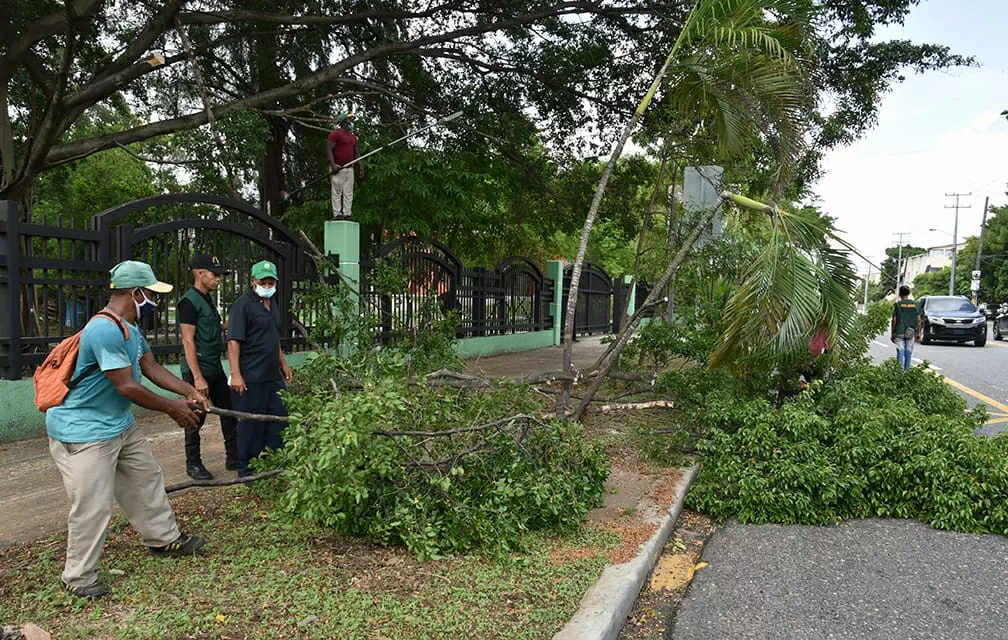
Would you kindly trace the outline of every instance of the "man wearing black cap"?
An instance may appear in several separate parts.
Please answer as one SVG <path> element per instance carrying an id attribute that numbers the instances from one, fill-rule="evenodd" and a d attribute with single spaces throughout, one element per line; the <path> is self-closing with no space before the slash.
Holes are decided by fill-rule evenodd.
<path id="1" fill-rule="evenodd" d="M 218 408 L 231 409 L 231 397 L 226 375 L 221 363 L 222 349 L 222 321 L 215 302 L 209 294 L 218 288 L 222 275 L 226 272 L 217 256 L 202 254 L 193 257 L 190 265 L 194 276 L 194 285 L 180 299 L 177 305 L 177 315 L 185 355 L 180 364 L 182 378 L 191 384 Z M 200 450 L 200 428 L 185 430 L 185 447 L 187 472 L 190 477 L 200 480 L 210 480 L 214 477 L 203 465 Z M 237 470 L 236 419 L 221 415 L 220 419 L 226 454 L 226 469 Z M 207 414 L 201 414 L 201 428 Z"/>

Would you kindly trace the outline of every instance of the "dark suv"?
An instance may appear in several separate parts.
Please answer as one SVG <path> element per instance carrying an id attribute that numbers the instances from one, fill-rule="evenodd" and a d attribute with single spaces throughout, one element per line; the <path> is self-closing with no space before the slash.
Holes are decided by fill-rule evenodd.
<path id="1" fill-rule="evenodd" d="M 922 322 L 922 344 L 928 344 L 932 341 L 953 341 L 961 343 L 971 341 L 978 347 L 984 346 L 987 339 L 987 319 L 968 298 L 961 296 L 925 296 L 918 301 L 918 307 Z"/>

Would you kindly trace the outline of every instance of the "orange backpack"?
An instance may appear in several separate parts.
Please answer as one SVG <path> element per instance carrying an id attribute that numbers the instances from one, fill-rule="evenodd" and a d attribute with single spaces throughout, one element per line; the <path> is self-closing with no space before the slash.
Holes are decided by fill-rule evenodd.
<path id="1" fill-rule="evenodd" d="M 76 386 L 79 382 L 99 368 L 98 362 L 80 373 L 76 378 L 72 378 L 78 359 L 82 330 L 63 340 L 50 352 L 42 363 L 36 370 L 34 376 L 35 404 L 39 411 L 44 412 L 53 407 L 61 405 L 72 388 Z M 129 340 L 129 331 L 123 320 L 117 314 L 104 310 L 97 313 L 94 317 L 104 316 L 115 322 L 122 332 L 125 340 Z"/>

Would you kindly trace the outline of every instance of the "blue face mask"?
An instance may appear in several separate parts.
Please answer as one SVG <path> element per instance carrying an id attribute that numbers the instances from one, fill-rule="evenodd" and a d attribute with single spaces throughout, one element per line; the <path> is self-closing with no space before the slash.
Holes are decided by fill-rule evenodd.
<path id="1" fill-rule="evenodd" d="M 355 122 L 351 121 L 347 123 L 347 129 L 352 132 L 355 131 Z"/>
<path id="2" fill-rule="evenodd" d="M 157 309 L 157 304 L 148 298 L 143 290 L 144 289 L 139 289 L 143 298 L 143 302 L 138 304 L 134 298 L 134 302 L 137 312 L 137 321 L 140 322 L 145 318 L 155 313 Z"/>
<path id="3" fill-rule="evenodd" d="M 255 293 L 260 297 L 266 299 L 271 298 L 276 292 L 276 287 L 267 288 L 257 284 L 255 287 Z"/>

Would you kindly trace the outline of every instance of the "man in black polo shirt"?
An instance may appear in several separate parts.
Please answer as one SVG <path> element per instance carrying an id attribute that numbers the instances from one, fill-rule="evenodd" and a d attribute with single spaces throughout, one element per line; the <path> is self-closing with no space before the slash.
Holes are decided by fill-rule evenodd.
<path id="1" fill-rule="evenodd" d="M 231 409 L 231 395 L 221 361 L 222 351 L 222 322 L 214 300 L 209 294 L 218 288 L 222 274 L 227 273 L 216 256 L 203 254 L 194 256 L 190 264 L 195 283 L 180 299 L 176 307 L 184 352 L 180 365 L 183 380 L 191 384 L 217 407 Z M 199 480 L 210 480 L 214 477 L 203 465 L 200 450 L 200 428 L 185 430 L 186 469 L 189 476 Z M 236 419 L 222 416 L 220 420 L 226 455 L 225 465 L 228 470 L 237 469 Z M 207 414 L 201 413 L 200 427 L 204 424 Z"/>
<path id="2" fill-rule="evenodd" d="M 273 297 L 277 287 L 277 268 L 272 262 L 264 260 L 254 264 L 251 271 L 253 290 L 239 297 L 232 305 L 229 318 L 228 355 L 231 371 L 230 383 L 233 408 L 243 412 L 270 415 L 287 416 L 287 411 L 278 393 L 291 378 L 291 370 L 285 360 L 280 344 L 281 310 Z M 238 457 L 238 477 L 253 475 L 248 465 L 250 460 L 260 455 L 267 448 L 277 449 L 283 446 L 281 432 L 285 425 L 281 422 L 239 420 L 237 427 Z"/>

